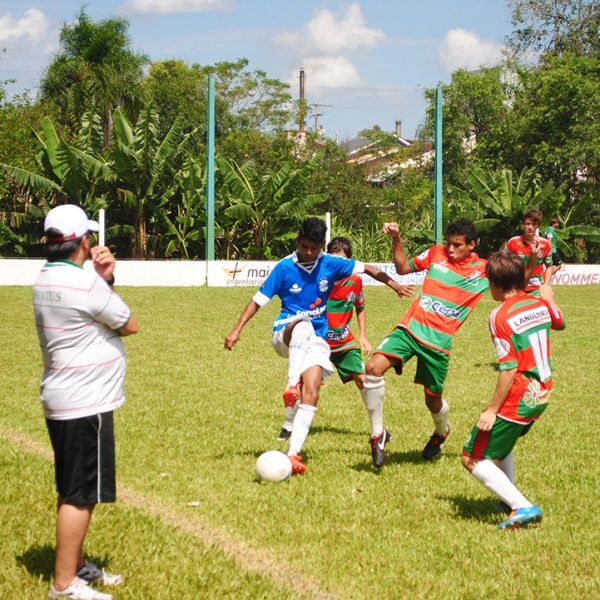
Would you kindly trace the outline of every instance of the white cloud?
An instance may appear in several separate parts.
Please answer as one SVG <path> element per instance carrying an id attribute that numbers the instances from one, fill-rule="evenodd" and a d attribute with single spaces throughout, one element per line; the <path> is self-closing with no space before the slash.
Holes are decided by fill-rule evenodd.
<path id="1" fill-rule="evenodd" d="M 337 20 L 335 14 L 327 9 L 319 10 L 311 20 L 297 32 L 284 32 L 276 36 L 276 41 L 288 45 L 295 46 L 305 52 L 309 50 L 313 52 L 324 53 L 334 53 L 345 50 L 352 50 L 362 47 L 373 47 L 387 39 L 385 33 L 380 29 L 369 28 L 366 24 L 358 2 L 348 5 L 343 15 Z"/>
<path id="2" fill-rule="evenodd" d="M 35 9 L 30 9 L 25 12 L 23 17 L 19 19 L 15 19 L 11 13 L 0 16 L 0 41 L 13 41 L 26 39 L 33 43 L 41 42 L 47 34 L 50 28 L 49 22 L 42 11 Z"/>
<path id="3" fill-rule="evenodd" d="M 329 56 L 325 57 L 311 57 L 304 59 L 302 63 L 306 72 L 307 84 L 307 88 L 311 89 L 319 87 L 359 87 L 365 85 L 356 68 L 350 60 L 343 56 Z M 297 86 L 298 76 L 296 71 L 289 79 L 289 83 L 293 86 Z"/>
<path id="4" fill-rule="evenodd" d="M 123 6 L 126 11 L 148 14 L 168 14 L 198 12 L 229 12 L 235 9 L 235 0 L 127 0 Z"/>
<path id="5" fill-rule="evenodd" d="M 459 68 L 476 69 L 483 65 L 491 65 L 496 64 L 502 59 L 503 45 L 497 42 L 483 39 L 475 33 L 464 29 L 459 28 L 448 31 L 440 48 L 440 63 L 449 73 Z"/>

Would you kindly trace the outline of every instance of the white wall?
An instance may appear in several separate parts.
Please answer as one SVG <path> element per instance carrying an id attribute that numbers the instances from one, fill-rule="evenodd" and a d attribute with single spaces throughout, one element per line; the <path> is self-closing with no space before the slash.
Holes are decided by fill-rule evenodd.
<path id="1" fill-rule="evenodd" d="M 115 273 L 116 286 L 202 286 L 206 284 L 206 261 L 132 261 L 122 260 L 117 262 Z M 0 285 L 21 285 L 32 286 L 45 260 L 29 259 L 0 259 Z M 86 262 L 86 268 L 91 269 L 91 261 Z"/>
<path id="2" fill-rule="evenodd" d="M 220 287 L 259 287 L 277 262 L 273 261 L 164 261 L 134 261 L 122 260 L 117 262 L 115 273 L 116 286 L 199 286 L 206 285 Z M 0 285 L 20 285 L 29 286 L 33 284 L 38 273 L 45 261 L 41 259 L 0 259 Z M 551 282 L 556 285 L 600 285 L 600 265 L 564 265 Z M 384 271 L 401 283 L 420 285 L 425 273 L 417 273 L 404 276 L 398 276 L 392 263 L 374 263 L 377 267 Z M 365 275 L 364 280 L 365 285 L 382 285 Z M 85 268 L 92 268 L 89 260 Z"/>

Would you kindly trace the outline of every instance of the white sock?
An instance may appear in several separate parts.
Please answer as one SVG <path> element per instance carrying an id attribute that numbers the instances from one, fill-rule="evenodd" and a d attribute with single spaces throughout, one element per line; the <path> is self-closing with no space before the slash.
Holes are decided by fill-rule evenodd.
<path id="1" fill-rule="evenodd" d="M 507 477 L 514 485 L 515 481 L 515 476 L 514 465 L 513 452 L 506 456 L 503 460 L 494 460 L 494 462 L 498 467 Z"/>
<path id="2" fill-rule="evenodd" d="M 445 400 L 442 400 L 442 407 L 439 412 L 435 413 L 431 413 L 432 418 L 435 426 L 435 430 L 438 435 L 444 436 L 448 431 L 448 418 L 449 406 Z"/>
<path id="3" fill-rule="evenodd" d="M 385 392 L 385 385 L 384 378 L 370 375 L 366 375 L 363 388 L 361 392 L 362 397 L 370 418 L 371 428 L 371 436 L 378 436 L 382 433 L 384 428 L 383 415 L 383 404 Z"/>
<path id="4" fill-rule="evenodd" d="M 531 507 L 532 505 L 520 492 L 499 467 L 496 466 L 493 461 L 486 459 L 479 462 L 471 472 L 483 485 L 514 510 L 525 507 Z"/>
<path id="5" fill-rule="evenodd" d="M 297 409 L 294 419 L 293 418 L 292 430 L 287 455 L 298 455 L 301 451 L 311 426 L 312 422 L 318 407 L 305 404 L 300 404 Z"/>
<path id="6" fill-rule="evenodd" d="M 303 370 L 303 365 L 306 353 L 307 345 L 314 333 L 312 325 L 304 320 L 294 326 L 289 346 L 288 375 L 288 386 L 296 385 L 300 381 Z"/>
<path id="7" fill-rule="evenodd" d="M 285 420 L 282 427 L 288 431 L 292 431 L 294 417 L 295 417 L 297 410 L 302 400 L 298 399 L 293 407 L 286 407 L 285 412 L 286 413 Z"/>

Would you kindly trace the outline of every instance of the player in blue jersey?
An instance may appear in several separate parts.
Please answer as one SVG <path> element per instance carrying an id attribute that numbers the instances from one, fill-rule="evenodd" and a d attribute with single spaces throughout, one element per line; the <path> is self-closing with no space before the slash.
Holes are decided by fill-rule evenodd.
<path id="1" fill-rule="evenodd" d="M 244 308 L 238 320 L 225 339 L 225 348 L 232 351 L 239 338 L 242 330 L 250 319 L 275 296 L 280 296 L 281 310 L 273 324 L 272 346 L 280 356 L 288 358 L 288 389 L 284 395 L 284 403 L 293 405 L 298 397 L 288 393 L 300 380 L 302 388 L 302 398 L 294 417 L 288 451 L 294 474 L 303 474 L 306 468 L 300 454 L 316 411 L 322 381 L 335 371 L 330 359 L 330 349 L 324 338 L 328 330 L 326 311 L 327 299 L 335 282 L 356 273 L 366 273 L 377 280 L 390 286 L 401 296 L 405 293 L 405 286 L 401 286 L 386 274 L 371 266 L 356 260 L 322 253 L 326 236 L 326 225 L 320 218 L 308 218 L 301 225 L 296 242 L 296 251 L 278 262 L 263 285 Z"/>

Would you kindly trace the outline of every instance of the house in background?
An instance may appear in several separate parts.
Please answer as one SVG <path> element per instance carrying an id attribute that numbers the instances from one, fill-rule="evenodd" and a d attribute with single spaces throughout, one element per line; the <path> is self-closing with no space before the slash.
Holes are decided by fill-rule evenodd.
<path id="1" fill-rule="evenodd" d="M 401 120 L 396 120 L 394 133 L 387 133 L 382 131 L 380 135 L 370 137 L 358 136 L 340 144 L 341 148 L 345 150 L 348 162 L 364 166 L 367 181 L 378 187 L 391 187 L 399 182 L 403 170 L 413 168 L 427 164 L 433 160 L 434 152 L 432 140 L 419 140 L 402 137 Z"/>

